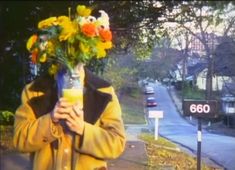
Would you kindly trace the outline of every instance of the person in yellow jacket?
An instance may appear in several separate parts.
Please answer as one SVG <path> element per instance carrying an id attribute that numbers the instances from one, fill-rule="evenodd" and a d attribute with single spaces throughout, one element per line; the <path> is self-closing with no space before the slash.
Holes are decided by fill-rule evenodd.
<path id="1" fill-rule="evenodd" d="M 14 145 L 19 151 L 31 153 L 32 166 L 33 170 L 103 170 L 107 169 L 107 160 L 116 158 L 120 156 L 124 150 L 126 141 L 123 121 L 121 115 L 121 108 L 117 97 L 112 86 L 106 81 L 100 78 L 84 67 L 83 69 L 85 93 L 83 95 L 84 102 L 82 110 L 79 105 L 70 103 L 63 98 L 58 98 L 56 82 L 54 78 L 48 75 L 41 76 L 25 86 L 23 90 L 21 99 L 22 103 L 16 110 L 14 126 L 14 136 L 13 141 Z M 64 120 L 70 132 L 70 135 L 67 134 L 65 129 L 60 120 Z"/>

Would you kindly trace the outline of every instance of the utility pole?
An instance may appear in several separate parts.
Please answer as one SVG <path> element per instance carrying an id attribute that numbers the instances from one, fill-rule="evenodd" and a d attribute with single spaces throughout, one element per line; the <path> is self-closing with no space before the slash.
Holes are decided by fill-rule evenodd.
<path id="1" fill-rule="evenodd" d="M 212 83 L 213 73 L 213 58 L 214 42 L 214 38 L 215 38 L 213 34 L 211 38 L 207 33 L 206 38 L 204 37 L 205 42 L 204 46 L 206 51 L 208 66 L 206 81 L 206 99 L 209 100 L 212 98 L 212 92 L 213 88 L 212 85 L 213 81 Z"/>
<path id="2" fill-rule="evenodd" d="M 207 57 L 208 61 L 208 69 L 206 83 L 206 99 L 208 100 L 212 98 L 212 58 L 213 56 L 211 55 Z"/>
<path id="3" fill-rule="evenodd" d="M 187 32 L 185 32 L 185 49 L 183 51 L 183 60 L 182 75 L 182 84 L 181 88 L 182 92 L 182 102 L 184 99 L 184 94 L 185 82 L 186 76 L 187 60 L 188 51 L 189 43 L 190 43 L 189 40 L 189 33 Z"/>

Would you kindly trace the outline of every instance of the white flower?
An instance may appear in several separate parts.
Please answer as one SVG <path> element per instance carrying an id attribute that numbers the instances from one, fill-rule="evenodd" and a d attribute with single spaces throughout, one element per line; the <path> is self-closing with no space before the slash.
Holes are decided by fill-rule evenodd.
<path id="1" fill-rule="evenodd" d="M 41 51 L 47 50 L 46 49 L 48 42 L 46 41 L 41 43 L 40 43 L 39 47 Z"/>
<path id="2" fill-rule="evenodd" d="M 99 12 L 101 15 L 101 16 L 97 18 L 97 22 L 99 26 L 104 28 L 105 29 L 109 29 L 109 18 L 108 14 L 104 11 L 103 10 L 99 10 Z"/>
<path id="3" fill-rule="evenodd" d="M 95 23 L 96 22 L 96 18 L 93 16 L 90 16 L 86 17 L 81 17 L 79 24 L 82 26 L 83 25 L 87 23 Z"/>

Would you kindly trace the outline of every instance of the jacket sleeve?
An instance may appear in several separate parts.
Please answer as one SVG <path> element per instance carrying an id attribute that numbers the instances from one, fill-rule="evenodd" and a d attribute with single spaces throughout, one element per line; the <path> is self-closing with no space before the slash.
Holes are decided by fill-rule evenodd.
<path id="1" fill-rule="evenodd" d="M 94 125 L 86 122 L 85 124 L 84 133 L 81 140 L 81 144 L 80 146 L 75 144 L 75 149 L 79 150 L 81 153 L 88 154 L 100 159 L 113 159 L 118 157 L 123 151 L 125 147 L 125 142 L 126 142 L 124 130 L 124 126 L 121 115 L 121 110 L 119 102 L 117 97 L 114 92 L 113 88 L 111 88 L 112 99 L 108 104 L 101 116 L 99 125 Z"/>
<path id="2" fill-rule="evenodd" d="M 17 109 L 15 114 L 14 129 L 13 143 L 16 149 L 22 152 L 33 152 L 41 148 L 58 138 L 62 133 L 62 127 L 59 125 L 54 124 L 52 121 L 49 113 L 42 116 L 36 119 L 35 114 L 34 114 L 32 109 L 28 103 L 28 100 L 33 96 L 33 92 L 28 92 L 29 85 L 27 85 L 24 89 L 22 93 L 21 100 L 21 104 Z"/>

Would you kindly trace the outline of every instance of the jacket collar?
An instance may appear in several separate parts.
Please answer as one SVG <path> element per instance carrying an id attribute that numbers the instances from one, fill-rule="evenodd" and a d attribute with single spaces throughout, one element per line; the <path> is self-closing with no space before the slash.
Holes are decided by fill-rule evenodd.
<path id="1" fill-rule="evenodd" d="M 86 68 L 85 69 L 85 85 L 84 102 L 84 117 L 85 121 L 93 124 L 97 121 L 104 110 L 108 103 L 111 99 L 112 97 L 110 94 L 99 91 L 100 88 L 106 88 L 110 87 L 110 84 L 106 81 L 93 74 L 93 73 Z"/>
<path id="2" fill-rule="evenodd" d="M 91 88 L 95 90 L 99 90 L 97 89 L 103 88 L 110 87 L 110 83 L 93 74 L 92 72 L 85 67 L 85 87 L 89 86 Z"/>
<path id="3" fill-rule="evenodd" d="M 84 118 L 86 122 L 93 124 L 97 121 L 112 97 L 110 94 L 99 91 L 100 88 L 106 88 L 110 87 L 110 84 L 106 81 L 93 74 L 93 73 L 86 68 L 85 69 L 85 92 L 83 97 L 84 99 Z M 32 84 L 29 89 L 29 91 L 36 92 L 41 92 L 44 94 L 43 95 L 32 97 L 28 102 L 29 104 L 32 108 L 34 112 L 36 117 L 39 117 L 50 112 L 51 112 L 55 105 L 58 100 L 57 92 L 57 88 L 55 80 L 51 77 L 47 75 L 39 78 L 35 80 Z"/>

